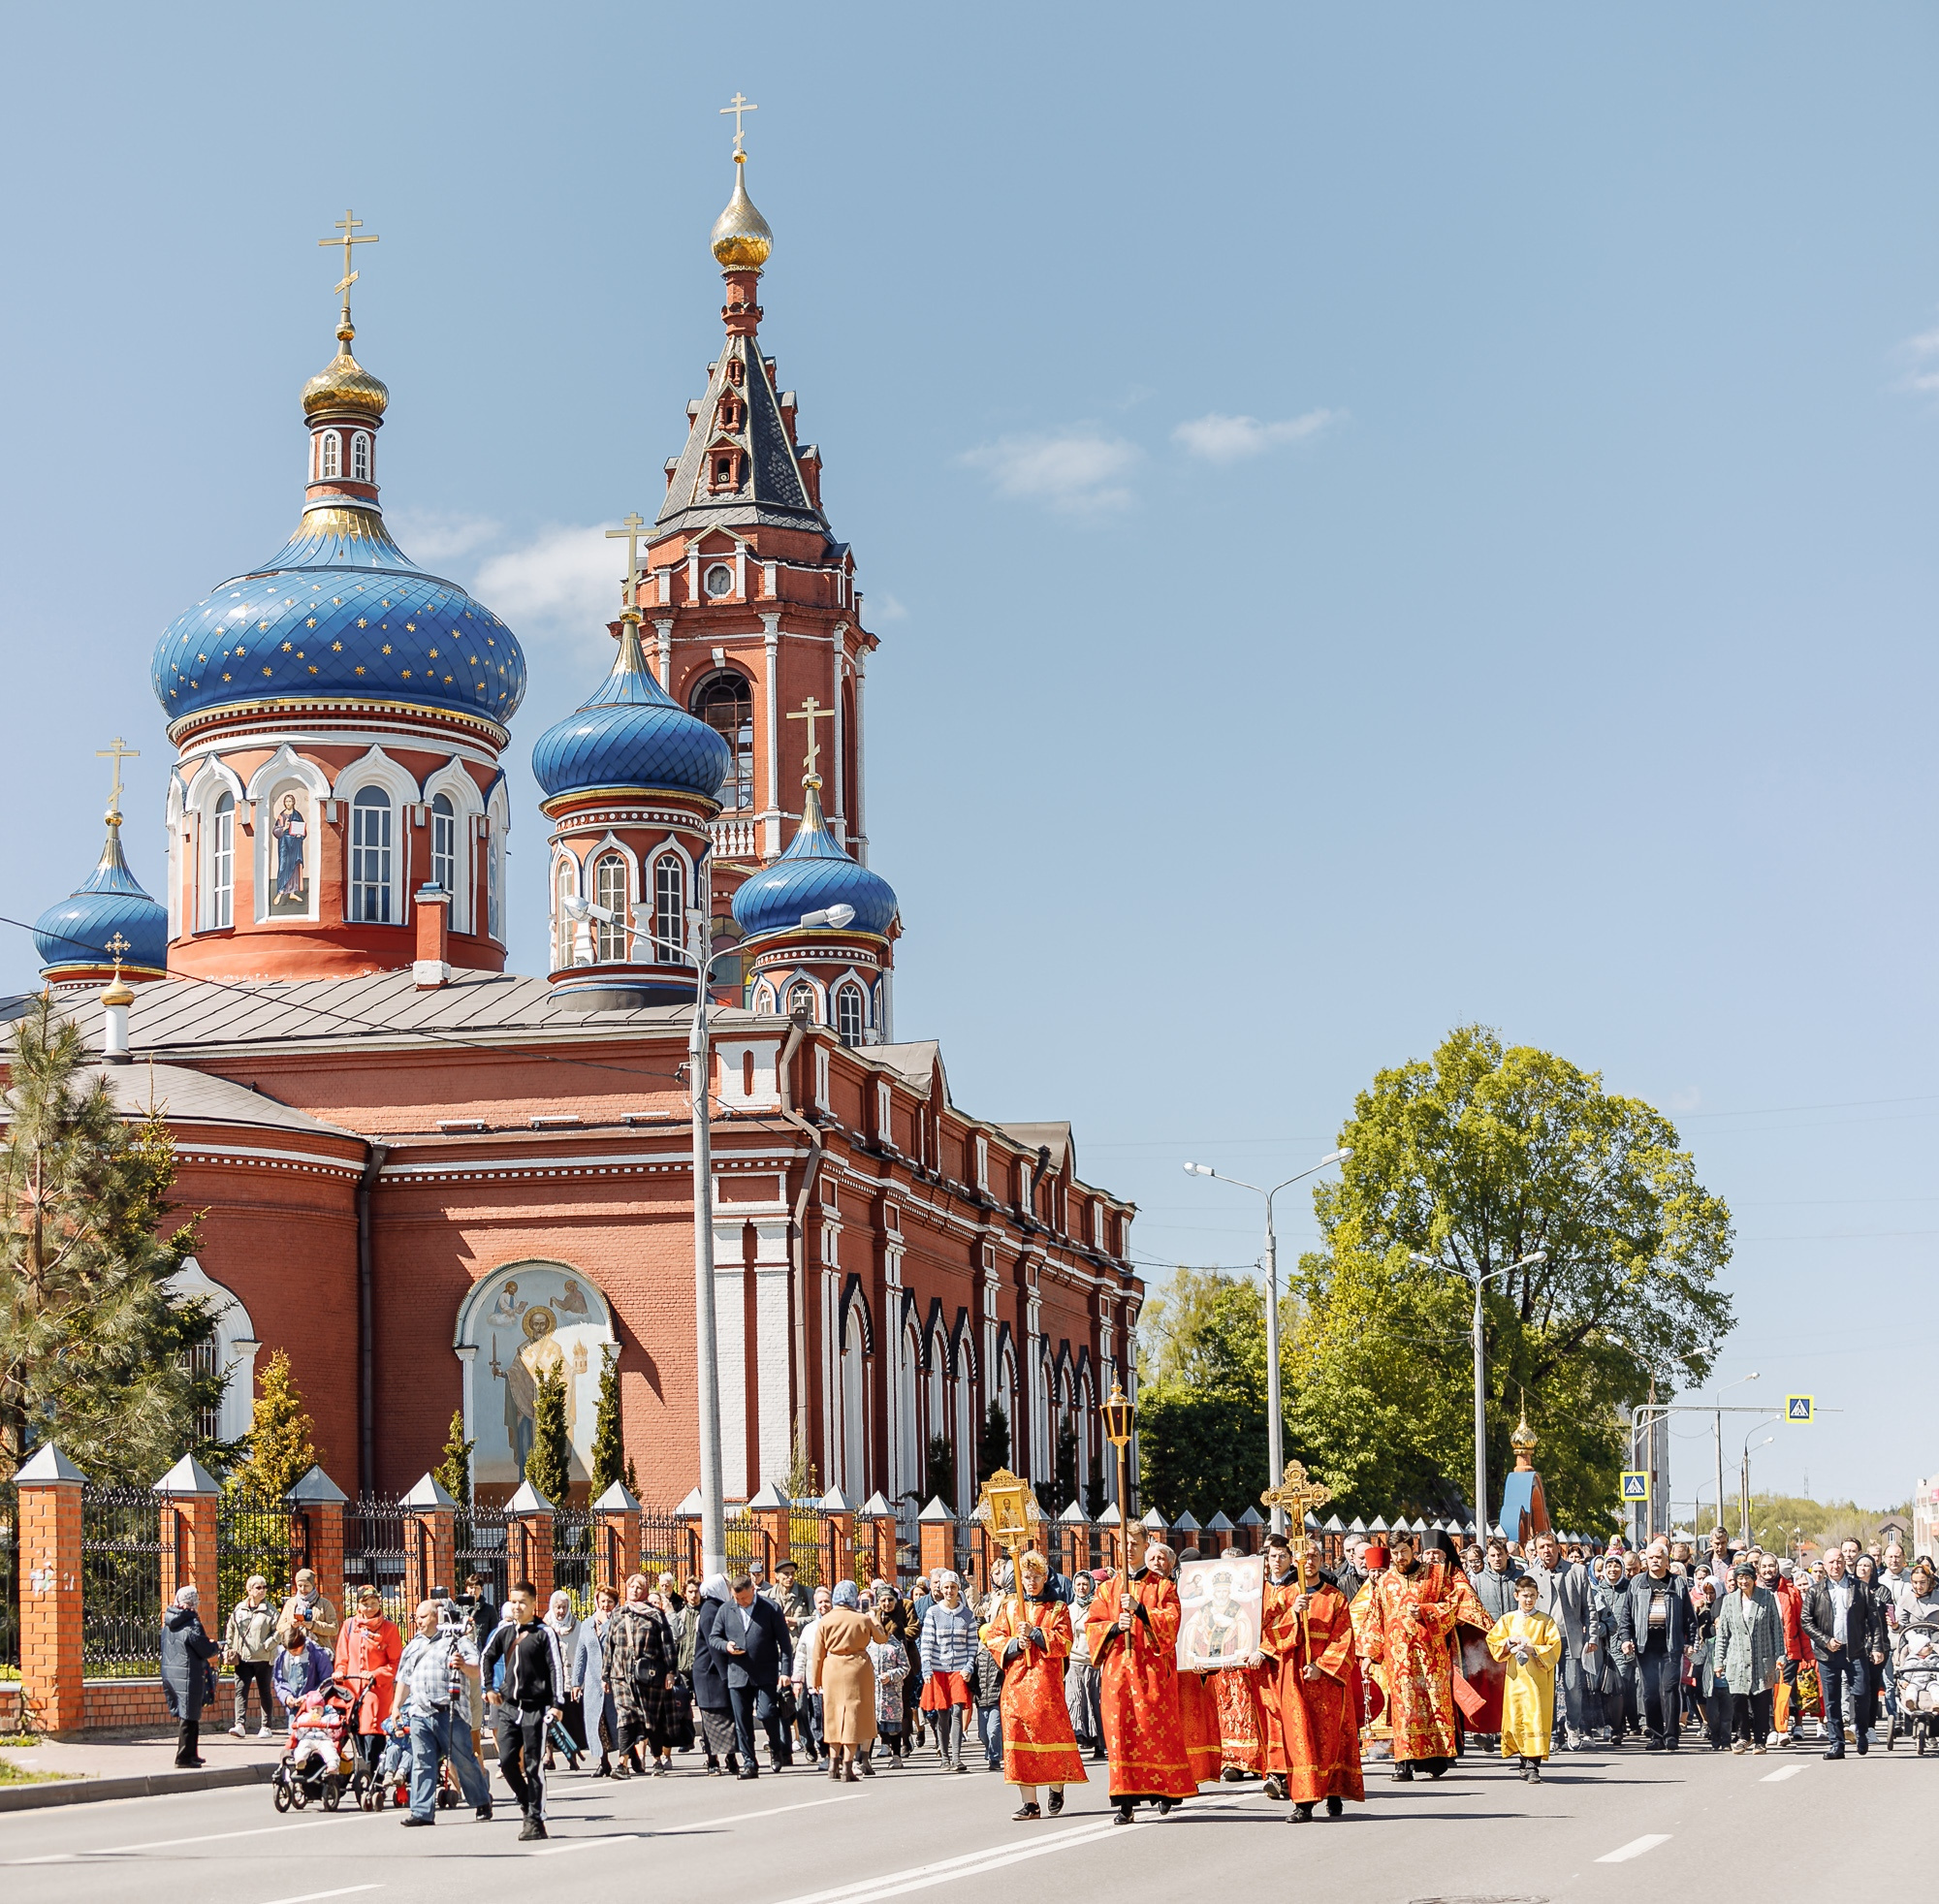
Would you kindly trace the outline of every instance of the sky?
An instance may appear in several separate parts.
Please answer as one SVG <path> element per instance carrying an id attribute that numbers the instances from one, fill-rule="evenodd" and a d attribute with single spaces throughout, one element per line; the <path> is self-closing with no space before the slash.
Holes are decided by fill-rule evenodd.
<path id="1" fill-rule="evenodd" d="M 1734 1330 L 1717 1358 L 1732 1403 L 1815 1394 L 1818 1423 L 1753 1430 L 1755 1486 L 1892 1504 L 1939 1463 L 1925 1389 L 1939 1348 L 1934 980 L 1935 501 L 1939 501 L 1939 16 L 1915 6 L 1550 9 L 1069 6 L 375 7 L 331 9 L 9 9 L 0 162 L 10 182 L 0 344 L 13 366 L 0 506 L 0 649 L 8 682 L 0 910 L 28 921 L 84 877 L 99 847 L 110 739 L 129 739 L 128 856 L 159 894 L 168 746 L 146 673 L 154 638 L 181 609 L 277 549 L 297 518 L 305 441 L 296 394 L 333 352 L 334 256 L 316 247 L 349 205 L 381 240 L 359 255 L 357 354 L 392 390 L 381 465 L 388 519 L 414 558 L 469 586 L 521 634 L 534 683 L 514 727 L 513 965 L 544 969 L 544 856 L 529 746 L 602 672 L 619 558 L 599 531 L 656 501 L 720 332 L 708 232 L 731 186 L 729 97 L 747 96 L 748 189 L 776 231 L 762 336 L 825 460 L 824 503 L 857 556 L 870 626 L 870 858 L 901 895 L 897 1035 L 941 1038 L 956 1099 L 981 1116 L 1073 1121 L 1081 1174 L 1139 1203 L 1133 1247 L 1150 1273 L 1257 1257 L 1255 1200 L 1182 1173 L 1188 1158 L 1274 1183 L 1329 1150 L 1358 1090 L 1467 1021 L 1554 1051 L 1669 1112 L 1735 1221 Z M 1672 1497 L 1713 1493 L 1709 1425 L 1690 1416 Z M 0 930 L 0 988 L 34 983 L 31 942 Z M 1316 1234 L 1295 1191 L 1282 1252 Z"/>

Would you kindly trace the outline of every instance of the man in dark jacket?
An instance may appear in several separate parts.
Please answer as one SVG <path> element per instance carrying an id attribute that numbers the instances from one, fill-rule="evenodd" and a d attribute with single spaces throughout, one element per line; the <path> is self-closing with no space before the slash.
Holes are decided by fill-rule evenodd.
<path id="1" fill-rule="evenodd" d="M 176 1767 L 193 1768 L 205 1763 L 199 1754 L 199 1728 L 203 1709 L 215 1701 L 215 1673 L 211 1663 L 221 1649 L 207 1635 L 199 1618 L 197 1588 L 189 1584 L 178 1589 L 174 1604 L 164 1618 L 160 1653 L 160 1669 L 168 1710 L 178 1722 Z"/>
<path id="2" fill-rule="evenodd" d="M 773 1604 L 757 1596 L 750 1576 L 742 1572 L 730 1582 L 732 1598 L 728 1603 L 711 1602 L 703 1611 L 696 1646 L 708 1646 L 725 1678 L 742 1763 L 738 1777 L 750 1780 L 758 1775 L 753 1728 L 757 1714 L 770 1743 L 772 1767 L 779 1770 L 792 1763 L 777 1698 L 782 1667 L 791 1666 L 791 1647 L 785 1622 Z"/>
<path id="3" fill-rule="evenodd" d="M 561 1718 L 567 1681 L 566 1670 L 555 1631 L 538 1618 L 535 1588 L 529 1581 L 518 1581 L 510 1589 L 511 1616 L 493 1633 L 480 1662 L 488 1701 L 501 1712 L 505 1722 L 496 1729 L 500 1746 L 500 1769 L 524 1815 L 520 1840 L 545 1839 L 543 1763 L 548 1724 Z"/>
<path id="4" fill-rule="evenodd" d="M 1877 1690 L 1888 1648 L 1883 1614 L 1874 1595 L 1848 1573 L 1845 1554 L 1838 1549 L 1828 1549 L 1825 1556 L 1826 1581 L 1804 1593 L 1800 1624 L 1813 1648 L 1823 1693 L 1828 1748 L 1823 1757 L 1831 1761 L 1845 1758 L 1845 1692 L 1849 1689 L 1858 1751 L 1861 1757 L 1868 1751 L 1867 1729 L 1876 1722 Z"/>
<path id="5" fill-rule="evenodd" d="M 1646 1751 L 1678 1749 L 1681 1720 L 1681 1672 L 1684 1649 L 1691 1637 L 1691 1616 L 1685 1582 L 1669 1571 L 1669 1544 L 1660 1539 L 1649 1547 L 1643 1569 L 1628 1582 L 1628 1597 L 1618 1603 L 1618 1649 L 1636 1667 L 1643 1711 Z"/>

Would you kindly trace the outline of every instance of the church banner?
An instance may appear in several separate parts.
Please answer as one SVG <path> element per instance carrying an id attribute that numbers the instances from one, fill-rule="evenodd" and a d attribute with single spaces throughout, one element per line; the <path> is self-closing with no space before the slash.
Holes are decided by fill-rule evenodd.
<path id="1" fill-rule="evenodd" d="M 1181 1615 L 1176 1662 L 1180 1670 L 1209 1671 L 1241 1665 L 1257 1652 L 1260 1643 L 1264 1564 L 1263 1555 L 1186 1562 L 1178 1570 Z"/>

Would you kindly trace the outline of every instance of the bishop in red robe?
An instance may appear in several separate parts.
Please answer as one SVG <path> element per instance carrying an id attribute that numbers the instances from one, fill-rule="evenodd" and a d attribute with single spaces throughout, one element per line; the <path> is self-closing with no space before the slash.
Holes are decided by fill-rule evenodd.
<path id="1" fill-rule="evenodd" d="M 1262 1642 L 1275 1669 L 1275 1729 L 1294 1823 L 1311 1819 L 1316 1801 L 1324 1800 L 1328 1817 L 1341 1816 L 1345 1799 L 1365 1800 L 1360 1760 L 1360 1686 L 1354 1624 L 1345 1598 L 1321 1576 L 1318 1551 L 1309 1545 L 1300 1557 L 1300 1590 L 1293 1594 L 1281 1590 L 1273 1595 Z"/>
<path id="2" fill-rule="evenodd" d="M 1092 1658 L 1099 1672 L 1099 1708 L 1109 1761 L 1109 1789 L 1118 1823 L 1131 1823 L 1135 1804 L 1156 1800 L 1162 1814 L 1196 1791 L 1184 1743 L 1175 1653 L 1182 1610 L 1171 1577 L 1172 1549 L 1155 1542 L 1146 1551 L 1145 1566 L 1129 1576 L 1109 1575 L 1090 1603 L 1085 1624 Z"/>

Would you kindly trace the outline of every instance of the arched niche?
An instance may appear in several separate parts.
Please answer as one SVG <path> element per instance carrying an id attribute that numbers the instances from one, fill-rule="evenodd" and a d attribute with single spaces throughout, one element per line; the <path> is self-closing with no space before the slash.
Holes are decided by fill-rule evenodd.
<path id="1" fill-rule="evenodd" d="M 215 1317 L 215 1339 L 207 1366 L 225 1375 L 225 1388 L 212 1424 L 215 1439 L 232 1442 L 246 1436 L 253 1427 L 254 1375 L 256 1359 L 262 1346 L 246 1308 L 231 1290 L 208 1276 L 195 1256 L 190 1255 L 170 1283 L 171 1291 L 179 1296 L 207 1300 Z"/>

